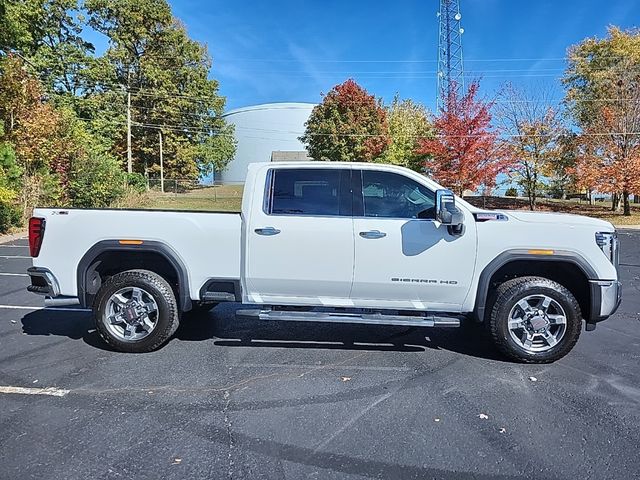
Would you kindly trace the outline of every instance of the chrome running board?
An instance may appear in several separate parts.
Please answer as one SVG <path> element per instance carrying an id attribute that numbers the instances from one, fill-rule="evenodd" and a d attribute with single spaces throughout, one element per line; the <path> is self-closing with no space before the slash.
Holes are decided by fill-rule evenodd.
<path id="1" fill-rule="evenodd" d="M 434 327 L 460 327 L 460 319 L 455 317 L 439 317 L 434 315 L 420 316 L 396 315 L 377 313 L 368 313 L 326 312 L 259 309 L 242 309 L 236 311 L 236 316 L 253 318 L 261 320 L 268 320 L 308 322 L 345 323 L 388 325 Z"/>

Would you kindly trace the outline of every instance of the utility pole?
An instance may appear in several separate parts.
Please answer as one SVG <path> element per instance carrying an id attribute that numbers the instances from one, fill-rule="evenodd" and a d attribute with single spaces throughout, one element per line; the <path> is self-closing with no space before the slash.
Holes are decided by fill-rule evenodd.
<path id="1" fill-rule="evenodd" d="M 132 156 L 131 133 L 131 94 L 128 88 L 127 93 L 127 169 L 128 173 L 132 173 Z"/>
<path id="2" fill-rule="evenodd" d="M 439 19 L 438 73 L 437 106 L 441 108 L 446 107 L 447 100 L 453 93 L 457 94 L 459 98 L 464 90 L 464 78 L 462 36 L 464 30 L 461 26 L 461 20 L 462 16 L 460 12 L 459 0 L 440 0 L 440 10 L 437 15 Z"/>
<path id="3" fill-rule="evenodd" d="M 159 155 L 160 163 L 160 172 L 161 188 L 161 192 L 164 193 L 164 176 L 163 155 L 163 141 L 162 132 L 163 131 L 159 130 L 159 149 L 160 157 Z"/>

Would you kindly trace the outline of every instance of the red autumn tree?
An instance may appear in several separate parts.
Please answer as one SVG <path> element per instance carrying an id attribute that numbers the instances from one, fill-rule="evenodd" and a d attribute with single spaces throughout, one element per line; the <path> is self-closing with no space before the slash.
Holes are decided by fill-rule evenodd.
<path id="1" fill-rule="evenodd" d="M 389 143 L 389 138 L 386 111 L 378 100 L 353 80 L 350 79 L 336 86 L 324 96 L 322 103 L 314 107 L 306 126 L 305 134 L 299 138 L 306 146 L 311 157 L 317 160 L 342 161 L 372 161 L 381 155 Z"/>
<path id="2" fill-rule="evenodd" d="M 508 168 L 506 156 L 501 154 L 497 139 L 497 133 L 491 127 L 491 104 L 476 98 L 479 87 L 477 80 L 471 84 L 466 94 L 462 98 L 453 90 L 433 123 L 435 134 L 434 138 L 421 140 L 417 153 L 428 155 L 425 165 L 426 170 L 437 181 L 461 196 L 465 190 L 475 190 L 482 185 L 494 187 L 497 174 Z"/>

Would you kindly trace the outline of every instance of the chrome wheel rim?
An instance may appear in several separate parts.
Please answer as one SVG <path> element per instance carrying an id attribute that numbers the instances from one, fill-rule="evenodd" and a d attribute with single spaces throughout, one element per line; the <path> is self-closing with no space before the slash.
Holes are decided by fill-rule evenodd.
<path id="1" fill-rule="evenodd" d="M 509 333 L 514 342 L 521 348 L 530 353 L 539 353 L 547 351 L 556 346 L 564 337 L 566 330 L 567 316 L 559 302 L 548 296 L 541 294 L 528 296 L 518 301 L 509 313 L 508 322 Z"/>
<path id="2" fill-rule="evenodd" d="M 137 287 L 125 287 L 112 294 L 107 301 L 105 312 L 105 324 L 110 333 L 120 340 L 128 342 L 138 341 L 144 339 L 155 329 L 158 319 L 158 306 L 152 295 L 144 289 Z"/>

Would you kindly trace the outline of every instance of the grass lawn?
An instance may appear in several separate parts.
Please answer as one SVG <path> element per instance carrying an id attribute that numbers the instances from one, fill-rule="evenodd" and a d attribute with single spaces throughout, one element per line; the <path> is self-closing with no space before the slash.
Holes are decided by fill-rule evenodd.
<path id="1" fill-rule="evenodd" d="M 186 193 L 169 193 L 149 192 L 149 203 L 144 207 L 153 209 L 176 210 L 217 211 L 240 212 L 242 196 L 243 186 L 239 185 L 223 185 L 221 186 L 205 187 L 192 190 Z"/>
<path id="2" fill-rule="evenodd" d="M 610 208 L 610 203 L 601 202 L 591 205 L 586 202 L 579 202 L 575 200 L 569 200 L 565 201 L 561 200 L 538 199 L 536 211 L 545 212 L 567 213 L 586 216 L 603 219 L 612 223 L 616 226 L 636 226 L 640 225 L 640 205 L 636 204 L 632 204 L 631 209 L 632 216 L 626 217 L 620 213 L 613 213 Z M 469 197 L 465 199 L 475 205 L 481 208 L 509 210 L 529 210 L 527 198 L 485 197 Z"/>

